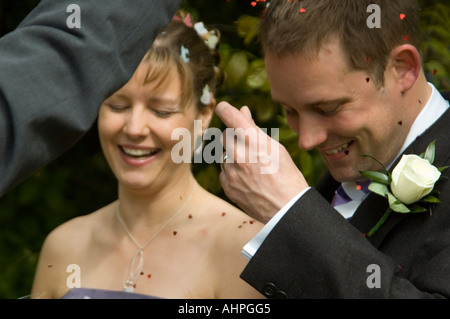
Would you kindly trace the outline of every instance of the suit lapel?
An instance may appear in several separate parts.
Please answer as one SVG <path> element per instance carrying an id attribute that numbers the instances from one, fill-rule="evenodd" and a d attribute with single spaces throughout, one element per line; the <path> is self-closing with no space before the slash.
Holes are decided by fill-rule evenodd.
<path id="1" fill-rule="evenodd" d="M 331 203 L 332 200 L 334 196 L 336 189 L 339 187 L 340 183 L 333 178 L 329 172 L 327 172 L 324 177 L 320 179 L 319 183 L 315 187 L 320 194 L 329 202 Z"/>

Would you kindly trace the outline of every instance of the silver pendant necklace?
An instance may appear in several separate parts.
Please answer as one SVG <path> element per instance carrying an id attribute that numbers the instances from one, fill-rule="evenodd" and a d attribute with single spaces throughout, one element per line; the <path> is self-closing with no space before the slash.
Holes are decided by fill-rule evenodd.
<path id="1" fill-rule="evenodd" d="M 119 202 L 116 207 L 116 216 L 121 225 L 125 232 L 128 236 L 139 249 L 131 261 L 125 272 L 124 276 L 123 287 L 124 291 L 129 292 L 133 292 L 137 280 L 142 271 L 144 262 L 144 254 L 143 250 L 179 213 L 181 213 L 192 197 L 197 184 L 196 180 L 195 182 L 190 195 L 182 205 L 167 221 L 144 245 L 140 245 L 138 241 L 135 239 L 126 226 L 120 214 L 120 208 Z"/>

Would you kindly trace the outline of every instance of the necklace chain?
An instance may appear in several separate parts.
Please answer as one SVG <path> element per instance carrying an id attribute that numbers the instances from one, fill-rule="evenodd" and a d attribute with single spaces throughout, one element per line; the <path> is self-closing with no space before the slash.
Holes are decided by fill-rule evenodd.
<path id="1" fill-rule="evenodd" d="M 143 250 L 177 215 L 182 212 L 185 207 L 189 202 L 193 195 L 197 184 L 196 180 L 189 196 L 186 200 L 181 206 L 166 222 L 155 234 L 151 236 L 147 242 L 143 245 L 140 245 L 138 241 L 134 237 L 128 229 L 120 214 L 120 206 L 118 202 L 116 209 L 116 216 L 118 220 L 125 232 L 128 236 L 139 249 L 131 261 L 125 272 L 124 285 L 124 290 L 128 292 L 133 292 L 136 281 L 138 277 L 142 272 L 144 255 Z M 137 266 L 135 265 L 138 257 L 139 257 L 139 261 Z"/>

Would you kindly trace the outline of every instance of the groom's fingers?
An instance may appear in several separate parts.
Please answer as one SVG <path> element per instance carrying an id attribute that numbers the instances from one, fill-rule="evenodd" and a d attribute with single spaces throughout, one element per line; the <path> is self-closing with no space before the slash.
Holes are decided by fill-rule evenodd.
<path id="1" fill-rule="evenodd" d="M 254 121 L 252 117 L 252 115 L 250 110 L 247 106 L 243 106 L 240 110 L 241 114 L 242 114 L 255 125 Z"/>
<path id="2" fill-rule="evenodd" d="M 246 106 L 239 110 L 226 102 L 220 102 L 216 107 L 215 111 L 227 128 L 240 128 L 244 129 L 256 127 L 251 115 L 250 110 Z"/>

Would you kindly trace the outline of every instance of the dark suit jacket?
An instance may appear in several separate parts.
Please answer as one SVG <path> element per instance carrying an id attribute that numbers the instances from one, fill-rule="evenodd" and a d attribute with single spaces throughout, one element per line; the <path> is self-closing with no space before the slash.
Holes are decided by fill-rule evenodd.
<path id="1" fill-rule="evenodd" d="M 16 30 L 0 38 L 0 197 L 10 188 L 15 185 L 36 169 L 45 165 L 72 145 L 90 128 L 95 121 L 101 102 L 125 84 L 131 76 L 159 31 L 169 22 L 183 0 L 120 0 L 106 1 L 78 0 L 74 2 L 81 8 L 81 29 L 69 29 L 66 22 L 72 12 L 65 12 L 73 0 L 43 0 L 27 17 Z"/>
<path id="2" fill-rule="evenodd" d="M 415 298 L 450 297 L 450 180 L 449 168 L 434 187 L 441 192 L 440 198 L 442 202 L 432 209 L 432 213 L 408 214 L 393 213 L 382 227 L 372 238 L 364 236 L 379 220 L 388 207 L 387 199 L 372 193 L 363 202 L 349 223 L 331 207 L 330 203 L 338 184 L 328 173 L 316 187 L 309 190 L 288 212 L 280 221 L 268 236 L 241 275 L 242 278 L 268 297 L 275 298 Z M 450 166 L 450 136 L 448 128 L 450 121 L 450 111 L 447 111 L 438 121 L 405 150 L 405 154 L 419 154 L 424 152 L 429 143 L 436 139 L 435 167 Z M 378 272 L 380 276 L 381 288 L 369 288 L 370 284 Z M 368 267 L 374 264 L 379 265 L 379 271 Z"/>

